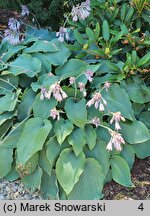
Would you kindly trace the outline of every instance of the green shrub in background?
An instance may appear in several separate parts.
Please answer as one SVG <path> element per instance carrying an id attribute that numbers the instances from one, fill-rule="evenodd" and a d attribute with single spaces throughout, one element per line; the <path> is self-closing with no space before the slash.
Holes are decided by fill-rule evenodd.
<path id="1" fill-rule="evenodd" d="M 58 30 L 61 23 L 63 22 L 65 13 L 69 12 L 73 5 L 79 2 L 81 2 L 81 0 L 70 1 L 66 0 L 21 0 L 13 1 L 15 0 L 10 0 L 2 1 L 4 0 L 0 1 L 0 8 L 2 8 L 16 10 L 17 10 L 19 13 L 21 9 L 20 5 L 23 4 L 27 6 L 28 6 L 29 9 L 36 17 L 41 26 L 46 27 L 50 27 L 54 30 Z"/>
<path id="2" fill-rule="evenodd" d="M 56 34 L 42 29 L 38 30 L 34 29 L 27 31 L 27 36 L 23 42 L 12 47 L 7 41 L 3 40 L 0 46 L 0 136 L 0 178 L 5 178 L 11 181 L 21 178 L 21 182 L 28 187 L 40 189 L 44 199 L 101 199 L 104 184 L 113 180 L 122 185 L 129 187 L 133 186 L 130 171 L 134 165 L 135 156 L 142 158 L 150 156 L 150 99 L 149 66 L 150 59 L 149 48 L 148 10 L 146 2 L 141 5 L 141 1 L 98 1 L 92 0 L 90 7 L 90 14 L 83 10 L 84 18 L 78 13 L 78 20 L 74 22 L 70 19 L 67 25 L 72 25 L 72 33 L 63 27 L 57 35 L 62 40 L 69 32 L 70 39 L 75 44 L 62 43 L 56 39 Z"/>

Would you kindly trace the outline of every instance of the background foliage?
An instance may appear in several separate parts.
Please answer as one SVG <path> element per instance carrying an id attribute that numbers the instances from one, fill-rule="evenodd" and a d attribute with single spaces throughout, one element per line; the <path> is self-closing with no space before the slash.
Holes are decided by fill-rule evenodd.
<path id="1" fill-rule="evenodd" d="M 150 56 L 149 52 L 150 38 L 148 25 L 149 21 L 149 13 L 147 1 L 116 1 L 92 0 L 91 5 L 92 11 L 87 19 L 76 22 L 68 21 L 70 37 L 70 41 L 62 43 L 56 38 L 56 34 L 43 29 L 28 29 L 26 37 L 22 43 L 15 46 L 10 45 L 7 41 L 3 40 L 0 46 L 0 142 L 0 178 L 5 178 L 11 181 L 21 178 L 22 183 L 31 188 L 39 188 L 44 199 L 102 199 L 103 184 L 113 180 L 122 185 L 129 187 L 133 186 L 130 171 L 134 163 L 135 157 L 144 158 L 150 156 L 150 89 L 149 68 Z M 106 127 L 110 127 L 109 123 L 112 115 L 108 110 L 112 112 L 120 111 L 126 122 L 120 122 L 121 128 L 120 132 L 126 143 L 122 147 L 122 151 L 108 151 L 106 147 L 110 139 L 110 134 Z M 111 85 L 108 92 L 103 89 L 102 95 L 108 104 L 108 109 L 101 113 L 93 106 L 87 108 L 87 102 L 91 99 L 94 92 L 102 88 L 106 81 L 110 81 Z M 60 80 L 60 85 L 69 97 L 60 102 L 53 98 L 41 100 L 41 87 L 47 89 Z M 76 78 L 76 82 L 82 82 L 86 85 L 87 95 L 83 95 L 75 85 L 69 85 L 69 79 L 72 75 Z M 55 107 L 62 111 L 60 121 L 50 118 L 50 110 Z M 94 116 L 98 116 L 103 126 L 96 127 L 92 125 L 90 121 Z M 87 69 L 93 70 L 93 81 L 89 82 L 85 75 Z M 110 128 L 114 130 L 114 125 Z"/>

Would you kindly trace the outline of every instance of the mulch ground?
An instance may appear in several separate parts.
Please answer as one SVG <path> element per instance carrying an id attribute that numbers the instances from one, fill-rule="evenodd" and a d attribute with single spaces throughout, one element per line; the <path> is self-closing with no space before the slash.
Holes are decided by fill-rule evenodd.
<path id="1" fill-rule="evenodd" d="M 135 187 L 133 188 L 127 188 L 120 185 L 113 181 L 105 185 L 103 192 L 104 194 L 104 198 L 102 199 L 109 200 L 150 200 L 150 157 L 147 158 L 142 160 L 138 159 L 136 159 L 134 166 L 131 173 L 132 177 L 132 182 L 134 183 Z"/>

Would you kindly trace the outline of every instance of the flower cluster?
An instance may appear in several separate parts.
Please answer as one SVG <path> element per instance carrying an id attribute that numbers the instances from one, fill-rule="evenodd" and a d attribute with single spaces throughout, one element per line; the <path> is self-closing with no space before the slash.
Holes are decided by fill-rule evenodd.
<path id="1" fill-rule="evenodd" d="M 7 40 L 10 44 L 15 45 L 16 45 L 23 41 L 23 38 L 20 37 L 20 33 L 19 28 L 20 30 L 20 24 L 17 19 L 13 18 L 10 18 L 8 24 L 8 30 L 7 28 L 4 32 L 4 40 Z"/>
<path id="2" fill-rule="evenodd" d="M 20 43 L 24 40 L 24 38 L 23 34 L 21 34 L 20 30 L 21 24 L 22 23 L 18 21 L 18 20 L 13 17 L 9 19 L 8 26 L 8 30 L 7 28 L 4 32 L 4 40 L 8 41 L 10 44 L 15 45 L 19 44 Z M 21 5 L 22 9 L 21 15 L 24 16 L 25 16 L 29 15 L 29 10 L 26 5 Z"/>
<path id="3" fill-rule="evenodd" d="M 125 121 L 125 119 L 121 114 L 120 112 L 117 112 L 113 113 L 113 116 L 111 120 L 110 119 L 110 124 L 114 124 L 112 123 L 115 122 L 115 130 L 120 130 L 121 128 L 119 124 L 120 121 L 122 121 L 120 120 Z"/>
<path id="4" fill-rule="evenodd" d="M 104 106 L 108 105 L 107 104 L 106 100 L 103 98 L 101 93 L 97 92 L 95 92 L 91 100 L 89 102 L 88 100 L 87 106 L 90 107 L 93 105 L 94 105 L 96 109 L 99 109 L 99 111 L 104 111 L 105 110 Z"/>
<path id="5" fill-rule="evenodd" d="M 106 148 L 107 149 L 110 151 L 112 151 L 113 147 L 114 144 L 114 146 L 117 151 L 121 151 L 122 150 L 121 145 L 121 144 L 125 144 L 125 142 L 120 133 L 119 133 L 115 131 L 111 131 L 110 134 L 111 134 L 111 138 Z"/>
<path id="6" fill-rule="evenodd" d="M 59 102 L 63 101 L 63 99 L 67 98 L 67 94 L 64 92 L 60 86 L 60 85 L 57 81 L 56 83 L 50 86 L 49 90 L 45 89 L 47 88 L 42 87 L 41 90 L 41 94 L 40 99 L 43 100 L 44 98 L 48 99 L 52 98 L 51 97 L 53 93 L 53 97 Z"/>
<path id="7" fill-rule="evenodd" d="M 60 118 L 60 112 L 62 111 L 60 111 L 55 108 L 54 108 L 50 110 L 50 115 L 53 119 L 57 119 L 59 122 Z"/>
<path id="8" fill-rule="evenodd" d="M 67 40 L 69 40 L 69 34 L 67 28 L 61 27 L 60 27 L 59 32 L 56 32 L 56 36 L 60 38 L 58 38 L 59 41 L 64 42 L 65 38 Z"/>
<path id="9" fill-rule="evenodd" d="M 90 14 L 91 9 L 90 4 L 90 0 L 85 0 L 87 1 L 80 3 L 82 4 L 79 4 L 75 7 L 74 5 L 71 12 L 72 17 L 74 22 L 77 22 L 79 18 L 80 19 L 81 19 L 83 20 L 89 16 Z"/>
<path id="10" fill-rule="evenodd" d="M 85 84 L 83 82 L 79 82 L 78 85 L 80 92 L 82 92 L 84 97 L 86 97 L 87 93 L 86 94 Z"/>
<path id="11" fill-rule="evenodd" d="M 86 77 L 89 81 L 90 82 L 92 82 L 93 78 L 93 71 L 89 70 L 88 69 L 85 73 Z"/>
<path id="12" fill-rule="evenodd" d="M 29 12 L 30 14 L 28 7 L 25 5 L 21 5 L 22 11 L 21 13 L 22 17 L 27 16 L 29 16 Z"/>

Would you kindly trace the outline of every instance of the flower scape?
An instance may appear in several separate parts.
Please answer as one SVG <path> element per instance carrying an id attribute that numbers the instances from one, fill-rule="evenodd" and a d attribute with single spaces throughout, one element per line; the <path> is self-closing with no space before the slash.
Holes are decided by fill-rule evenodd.
<path id="1" fill-rule="evenodd" d="M 138 4 L 133 1 L 110 1 L 86 0 L 72 6 L 70 13 L 66 13 L 64 22 L 55 32 L 50 28 L 45 29 L 37 27 L 38 24 L 26 22 L 27 19 L 33 20 L 33 14 L 26 5 L 21 5 L 21 14 L 18 19 L 13 17 L 9 19 L 8 26 L 4 33 L 0 46 L 0 154 L 0 178 L 10 181 L 20 180 L 23 185 L 33 190 L 39 190 L 43 199 L 90 200 L 103 199 L 103 186 L 112 180 L 125 187 L 134 187 L 131 176 L 131 171 L 136 157 L 142 159 L 150 156 L 150 126 L 149 122 L 150 108 L 149 69 L 150 56 L 148 51 L 149 39 L 149 33 L 147 29 L 148 15 L 148 7 L 146 3 Z"/>

